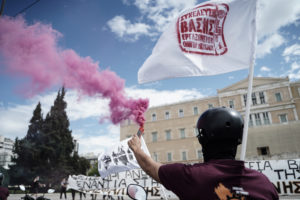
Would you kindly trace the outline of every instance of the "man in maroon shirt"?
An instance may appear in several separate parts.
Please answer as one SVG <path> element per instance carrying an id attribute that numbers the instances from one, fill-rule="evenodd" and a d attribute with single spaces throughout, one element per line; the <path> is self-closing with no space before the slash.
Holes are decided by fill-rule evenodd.
<path id="1" fill-rule="evenodd" d="M 4 176 L 0 171 L 0 200 L 7 200 L 8 195 L 9 197 L 9 192 L 7 188 L 2 186 L 2 182 L 4 178 Z"/>
<path id="2" fill-rule="evenodd" d="M 128 144 L 134 153 L 137 160 L 142 169 L 155 180 L 161 183 L 168 189 L 174 192 L 180 199 L 191 200 L 197 200 L 201 199 L 210 200 L 220 199 L 218 200 L 238 199 L 242 200 L 257 199 L 274 200 L 279 199 L 275 188 L 265 175 L 259 172 L 244 167 L 244 162 L 235 160 L 237 146 L 241 144 L 243 133 L 243 120 L 240 114 L 234 110 L 223 107 L 221 108 L 213 108 L 206 111 L 201 115 L 197 123 L 197 127 L 199 132 L 198 139 L 202 147 L 204 159 L 204 163 L 189 165 L 177 163 L 173 164 L 163 164 L 156 162 L 144 153 L 141 148 L 140 140 L 135 134 Z"/>

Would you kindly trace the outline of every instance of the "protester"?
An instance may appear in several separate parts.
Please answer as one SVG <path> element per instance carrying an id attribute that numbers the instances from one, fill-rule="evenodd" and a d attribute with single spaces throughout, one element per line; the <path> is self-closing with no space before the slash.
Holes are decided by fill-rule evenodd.
<path id="1" fill-rule="evenodd" d="M 91 200 L 96 200 L 97 198 L 97 194 L 91 194 Z"/>
<path id="2" fill-rule="evenodd" d="M 270 182 L 266 176 L 259 172 L 245 167 L 243 161 L 235 160 L 237 146 L 241 143 L 243 135 L 243 128 L 244 124 L 241 115 L 235 110 L 223 107 L 219 108 L 212 108 L 204 112 L 198 119 L 197 126 L 199 133 L 197 137 L 202 147 L 204 159 L 204 163 L 199 163 L 192 165 L 188 165 L 180 163 L 168 164 L 162 164 L 155 161 L 145 153 L 141 148 L 141 143 L 138 135 L 133 135 L 132 139 L 128 141 L 128 145 L 132 149 L 139 164 L 144 171 L 155 180 L 161 183 L 168 189 L 172 191 L 181 199 L 189 200 L 206 199 L 256 199 L 275 200 L 279 199 L 274 185 Z"/>
<path id="3" fill-rule="evenodd" d="M 2 186 L 2 183 L 4 179 L 4 175 L 0 172 L 0 200 L 7 200 L 7 199 L 9 195 L 9 190 L 5 187 Z"/>
<path id="4" fill-rule="evenodd" d="M 42 185 L 40 182 L 40 177 L 38 176 L 36 176 L 33 181 L 32 188 L 33 195 L 34 195 L 36 199 L 37 197 L 37 195 L 39 192 L 40 185 L 41 187 Z"/>
<path id="5" fill-rule="evenodd" d="M 72 189 L 69 190 L 71 190 L 72 200 L 75 200 L 76 190 Z"/>
<path id="6" fill-rule="evenodd" d="M 60 199 L 62 199 L 62 194 L 64 194 L 65 199 L 67 199 L 66 190 L 68 183 L 66 179 L 67 178 L 63 178 L 61 182 L 60 195 Z"/>
<path id="7" fill-rule="evenodd" d="M 85 192 L 80 191 L 79 193 L 80 197 L 80 200 L 82 200 L 82 195 L 83 195 L 85 199 L 86 197 L 86 196 Z"/>

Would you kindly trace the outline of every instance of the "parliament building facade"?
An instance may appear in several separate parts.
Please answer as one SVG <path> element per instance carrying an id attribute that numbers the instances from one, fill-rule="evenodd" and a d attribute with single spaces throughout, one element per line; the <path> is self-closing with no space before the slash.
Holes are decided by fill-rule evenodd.
<path id="1" fill-rule="evenodd" d="M 300 152 L 300 81 L 292 82 L 287 78 L 277 78 L 255 77 L 253 81 L 253 88 L 251 98 L 251 107 L 249 123 L 246 160 L 267 159 L 278 159 L 299 158 Z M 144 126 L 145 130 L 144 138 L 153 159 L 163 163 L 171 163 L 175 162 L 192 163 L 203 161 L 201 146 L 196 137 L 197 134 L 196 123 L 200 114 L 210 108 L 223 106 L 233 108 L 240 112 L 244 116 L 245 114 L 248 82 L 247 78 L 230 86 L 216 91 L 218 95 L 199 99 L 161 106 L 149 108 L 145 114 L 146 122 Z M 121 124 L 120 133 L 120 140 L 130 137 L 138 131 L 138 126 L 134 123 L 130 121 L 125 121 Z M 238 150 L 237 158 L 239 158 L 241 144 Z"/>

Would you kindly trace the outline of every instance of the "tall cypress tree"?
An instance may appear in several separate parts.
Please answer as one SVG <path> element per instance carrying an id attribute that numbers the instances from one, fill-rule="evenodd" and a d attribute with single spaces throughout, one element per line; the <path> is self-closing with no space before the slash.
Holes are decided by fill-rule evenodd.
<path id="1" fill-rule="evenodd" d="M 15 154 L 12 161 L 16 163 L 11 167 L 10 171 L 11 179 L 13 184 L 30 184 L 35 176 L 39 175 L 52 184 L 59 183 L 62 177 L 64 177 L 69 174 L 85 174 L 85 173 L 89 167 L 88 161 L 84 158 L 78 156 L 78 154 L 73 152 L 75 146 L 73 142 L 72 132 L 69 128 L 70 123 L 66 113 L 67 104 L 64 99 L 66 92 L 64 88 L 58 91 L 54 104 L 46 116 L 45 120 L 43 120 L 41 108 L 41 104 L 39 102 L 34 111 L 26 136 L 22 139 L 16 139 L 13 151 Z"/>
<path id="2" fill-rule="evenodd" d="M 67 167 L 68 163 L 71 158 L 71 154 L 74 149 L 74 145 L 73 140 L 71 133 L 72 133 L 69 127 L 69 120 L 65 111 L 67 104 L 64 99 L 65 95 L 65 90 L 63 87 L 58 93 L 53 105 L 50 110 L 45 119 L 43 128 L 44 136 L 43 140 L 44 144 L 44 157 L 50 165 L 49 167 L 62 169 L 62 174 L 64 173 L 68 173 L 67 170 L 63 169 Z"/>
<path id="3" fill-rule="evenodd" d="M 36 107 L 34 111 L 33 110 L 33 115 L 30 121 L 30 124 L 27 132 L 26 139 L 33 142 L 37 142 L 36 141 L 41 133 L 43 124 L 43 120 L 41 106 L 40 102 L 39 102 Z"/>

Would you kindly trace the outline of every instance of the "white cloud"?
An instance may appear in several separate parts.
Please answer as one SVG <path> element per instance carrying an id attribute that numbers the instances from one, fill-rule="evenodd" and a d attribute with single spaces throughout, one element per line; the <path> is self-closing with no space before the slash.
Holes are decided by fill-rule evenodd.
<path id="1" fill-rule="evenodd" d="M 291 58 L 291 56 L 299 56 L 300 54 L 300 45 L 298 44 L 294 44 L 290 46 L 285 48 L 285 49 L 282 54 L 282 56 L 284 56 L 286 62 L 289 62 Z"/>
<path id="2" fill-rule="evenodd" d="M 259 43 L 257 47 L 256 54 L 257 58 L 262 58 L 266 55 L 271 53 L 272 50 L 282 45 L 285 41 L 285 39 L 280 35 L 276 33 L 271 36 L 267 38 L 261 43 Z"/>
<path id="3" fill-rule="evenodd" d="M 300 78 L 300 64 L 296 62 L 293 62 L 290 67 L 290 68 L 287 72 L 282 75 L 283 76 L 289 76 L 290 79 L 295 80 L 299 80 Z"/>
<path id="4" fill-rule="evenodd" d="M 131 88 L 127 88 L 126 91 L 128 95 L 129 96 L 133 98 L 147 98 L 151 101 L 149 101 L 151 107 L 174 103 L 178 103 L 178 102 L 190 100 L 203 97 L 205 96 L 202 93 L 195 89 L 187 90 L 172 90 L 174 91 L 166 90 L 159 91 L 152 89 L 138 89 L 133 87 Z"/>
<path id="5" fill-rule="evenodd" d="M 120 142 L 120 129 L 119 125 L 108 124 L 105 127 L 101 125 L 101 129 L 93 134 L 91 135 L 87 135 L 85 134 L 86 130 L 78 129 L 80 130 L 74 130 L 73 133 L 74 139 L 75 137 L 79 144 L 79 154 L 84 154 L 92 152 L 95 154 L 98 154 L 106 150 L 111 146 L 116 143 Z"/>
<path id="6" fill-rule="evenodd" d="M 300 7 L 299 0 L 290 0 L 286 1 L 278 0 L 259 0 L 258 7 L 258 17 L 257 21 L 258 25 L 257 29 L 258 33 L 258 38 L 261 39 L 266 36 L 268 36 L 273 35 L 273 34 L 278 32 L 280 28 L 291 24 L 296 22 L 296 20 L 300 18 Z"/>
<path id="7" fill-rule="evenodd" d="M 65 100 L 67 103 L 67 107 L 66 111 L 68 116 L 71 121 L 82 119 L 90 117 L 96 117 L 100 118 L 105 117 L 109 115 L 108 103 L 108 99 L 104 99 L 99 97 L 96 97 L 80 96 L 76 91 L 72 90 L 67 90 L 65 98 Z M 30 107 L 34 107 L 37 103 L 37 102 L 41 102 L 42 108 L 44 115 L 50 110 L 51 106 L 52 106 L 57 94 L 57 92 L 52 92 L 42 96 L 38 95 L 29 100 L 31 103 Z"/>
<path id="8" fill-rule="evenodd" d="M 84 154 L 90 152 L 94 152 L 92 153 L 98 154 L 104 151 L 114 144 L 118 142 L 119 141 L 119 137 L 115 137 L 108 135 L 110 134 L 102 135 L 98 135 L 96 132 L 94 136 L 92 136 L 86 137 L 86 136 L 78 138 L 79 146 L 79 154 Z"/>
<path id="9" fill-rule="evenodd" d="M 264 72 L 268 72 L 271 71 L 270 68 L 266 67 L 267 66 L 262 66 L 260 69 L 260 71 Z"/>
<path id="10" fill-rule="evenodd" d="M 28 106 L 24 105 L 14 105 L 10 104 L 9 107 L 5 107 L 1 104 L 0 111 L 0 123 L 1 131 L 0 133 L 6 137 L 13 139 L 16 137 L 22 137 L 26 135 L 27 131 L 28 123 L 32 115 L 32 112 L 34 108 L 33 105 Z"/>
<path id="11" fill-rule="evenodd" d="M 196 0 L 188 0 L 184 1 L 180 0 L 162 0 L 158 1 L 142 0 L 135 0 L 132 5 L 136 6 L 139 10 L 141 15 L 138 19 L 130 21 L 125 19 L 125 17 L 120 15 L 116 16 L 110 20 L 107 23 L 111 31 L 117 35 L 118 37 L 128 41 L 128 40 L 133 41 L 137 40 L 142 35 L 153 37 L 151 36 L 156 36 L 165 29 L 166 25 L 177 16 L 180 12 L 186 8 L 194 6 L 196 4 Z M 121 0 L 126 6 L 130 5 L 130 0 Z M 129 36 L 134 37 L 130 40 Z M 143 20 L 143 22 L 140 21 Z"/>
<path id="12" fill-rule="evenodd" d="M 115 16 L 115 17 L 108 21 L 107 23 L 111 31 L 116 34 L 119 38 L 122 38 L 129 41 L 134 41 L 138 39 L 139 39 L 140 36 L 145 35 L 150 35 L 149 30 L 150 30 L 150 26 L 146 24 L 142 23 L 132 23 L 128 20 L 127 20 L 122 16 Z"/>

